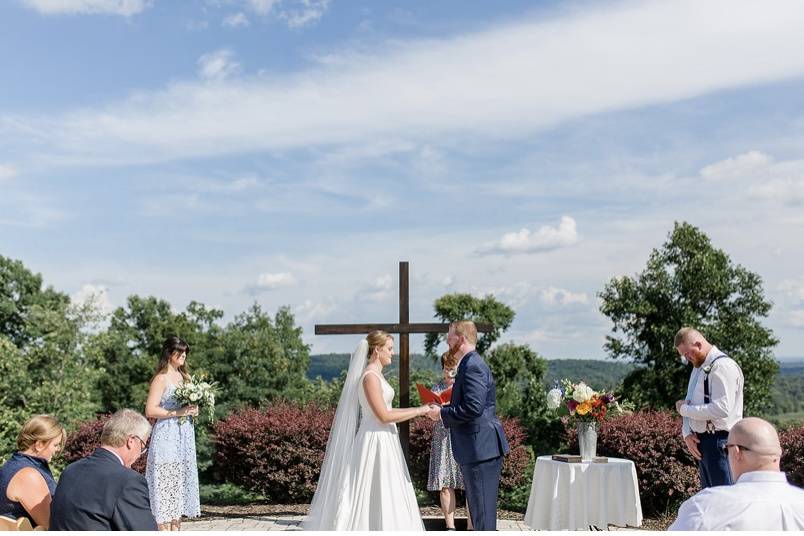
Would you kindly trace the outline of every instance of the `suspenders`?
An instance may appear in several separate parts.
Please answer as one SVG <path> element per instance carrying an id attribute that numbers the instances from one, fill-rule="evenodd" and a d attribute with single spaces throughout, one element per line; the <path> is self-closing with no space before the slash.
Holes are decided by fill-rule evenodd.
<path id="1" fill-rule="evenodd" d="M 714 359 L 710 365 L 704 371 L 704 404 L 710 403 L 710 395 L 709 380 L 708 376 L 712 371 L 715 363 L 720 359 L 724 357 L 730 357 L 725 354 L 722 354 Z M 707 420 L 706 425 L 706 429 L 707 433 L 714 433 L 716 430 L 714 425 L 711 420 Z"/>

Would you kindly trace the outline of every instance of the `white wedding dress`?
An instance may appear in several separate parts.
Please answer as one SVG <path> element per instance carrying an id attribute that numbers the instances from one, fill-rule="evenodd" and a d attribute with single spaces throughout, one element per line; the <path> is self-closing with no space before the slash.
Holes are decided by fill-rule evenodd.
<path id="1" fill-rule="evenodd" d="M 379 378 L 386 407 L 390 410 L 395 391 L 380 374 L 373 371 L 365 371 L 367 344 L 363 341 L 353 357 L 333 425 L 317 489 L 307 518 L 303 524 L 304 530 L 392 530 L 423 531 L 424 529 L 408 469 L 402 452 L 396 424 L 384 424 L 377 419 L 368 402 L 363 387 L 363 378 L 368 374 L 375 374 Z M 345 392 L 348 387 L 356 392 Z"/>

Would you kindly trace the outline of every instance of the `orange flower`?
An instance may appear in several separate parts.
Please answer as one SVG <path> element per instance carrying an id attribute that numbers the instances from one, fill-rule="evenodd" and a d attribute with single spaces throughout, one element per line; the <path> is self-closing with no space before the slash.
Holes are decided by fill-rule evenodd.
<path id="1" fill-rule="evenodd" d="M 592 409 L 592 405 L 591 401 L 587 401 L 580 404 L 576 407 L 576 413 L 579 415 L 587 415 Z"/>

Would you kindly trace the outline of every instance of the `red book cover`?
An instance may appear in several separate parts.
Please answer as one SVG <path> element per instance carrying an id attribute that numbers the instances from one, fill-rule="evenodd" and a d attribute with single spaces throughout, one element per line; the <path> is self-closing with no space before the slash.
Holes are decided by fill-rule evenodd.
<path id="1" fill-rule="evenodd" d="M 450 403 L 452 392 L 452 387 L 440 393 L 435 393 L 422 384 L 418 383 L 416 385 L 422 404 L 431 404 L 444 405 Z"/>

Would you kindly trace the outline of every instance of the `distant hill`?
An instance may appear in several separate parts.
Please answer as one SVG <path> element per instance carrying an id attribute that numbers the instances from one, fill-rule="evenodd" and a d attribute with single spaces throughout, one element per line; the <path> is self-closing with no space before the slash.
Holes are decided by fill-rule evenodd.
<path id="1" fill-rule="evenodd" d="M 546 387 L 552 387 L 556 381 L 566 378 L 574 382 L 584 381 L 596 390 L 608 390 L 613 389 L 619 385 L 628 373 L 636 368 L 633 364 L 609 360 L 571 359 L 548 360 L 548 368 L 544 381 Z"/>
<path id="2" fill-rule="evenodd" d="M 792 360 L 788 361 L 780 361 L 779 375 L 782 376 L 796 375 L 800 375 L 804 374 L 804 360 Z"/>
<path id="3" fill-rule="evenodd" d="M 321 376 L 326 382 L 339 376 L 341 372 L 347 370 L 350 358 L 350 354 L 339 354 L 323 354 L 311 355 L 309 368 L 306 376 L 311 379 Z M 411 357 L 411 362 L 410 366 L 411 370 L 425 370 L 440 371 L 440 365 L 420 354 L 413 354 Z M 398 376 L 398 356 L 395 356 L 394 362 L 389 366 L 387 376 Z"/>
<path id="4" fill-rule="evenodd" d="M 558 360 L 548 360 L 548 370 L 545 376 L 545 387 L 551 387 L 557 379 L 567 378 L 577 381 L 583 380 L 589 383 L 594 389 L 611 389 L 617 386 L 622 380 L 635 366 L 619 362 L 609 361 L 574 359 L 560 359 Z M 311 356 L 307 377 L 313 379 L 320 375 L 326 382 L 337 377 L 348 368 L 350 354 L 320 354 Z M 411 370 L 430 370 L 438 372 L 440 368 L 439 364 L 434 363 L 423 355 L 413 354 L 411 358 Z M 387 372 L 389 376 L 398 376 L 398 363 L 396 359 Z"/>

